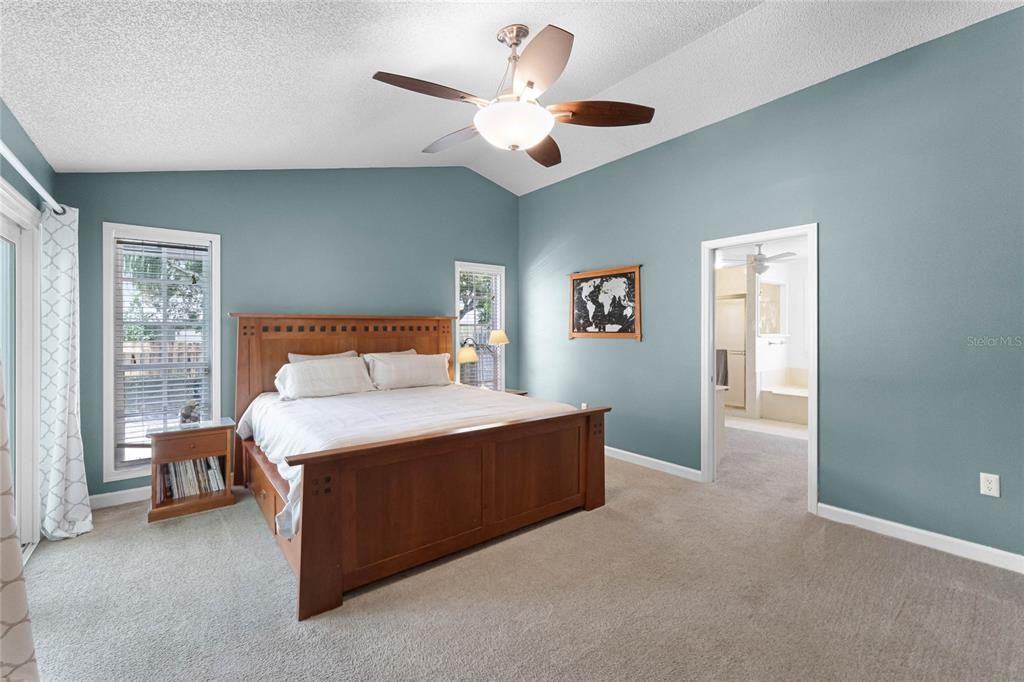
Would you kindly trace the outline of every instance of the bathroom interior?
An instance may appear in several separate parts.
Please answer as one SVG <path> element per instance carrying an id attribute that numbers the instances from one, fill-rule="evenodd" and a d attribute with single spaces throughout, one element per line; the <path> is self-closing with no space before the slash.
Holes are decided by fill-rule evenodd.
<path id="1" fill-rule="evenodd" d="M 720 249 L 715 253 L 715 312 L 716 381 L 719 392 L 718 404 L 724 408 L 724 426 L 807 439 L 808 404 L 807 253 L 806 237 L 796 237 Z"/>

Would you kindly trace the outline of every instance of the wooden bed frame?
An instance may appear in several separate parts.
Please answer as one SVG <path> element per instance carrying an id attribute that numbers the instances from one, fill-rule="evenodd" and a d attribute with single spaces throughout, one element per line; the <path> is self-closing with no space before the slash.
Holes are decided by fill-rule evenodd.
<path id="1" fill-rule="evenodd" d="M 340 606 L 347 591 L 579 507 L 590 511 L 604 504 L 604 416 L 611 408 L 597 407 L 556 416 L 501 422 L 288 457 L 288 464 L 304 466 L 300 531 L 294 539 L 276 535 L 274 515 L 282 509 L 289 488 L 253 440 L 236 441 L 236 455 L 242 459 L 235 482 L 249 486 L 266 521 L 298 579 L 297 617 L 299 621 Z M 453 353 L 452 317 L 292 315 L 231 313 L 238 321 L 235 408 L 236 420 L 260 393 L 274 390 L 274 375 L 292 353 L 321 354 L 355 350 L 361 353 L 414 349 L 421 354 Z"/>

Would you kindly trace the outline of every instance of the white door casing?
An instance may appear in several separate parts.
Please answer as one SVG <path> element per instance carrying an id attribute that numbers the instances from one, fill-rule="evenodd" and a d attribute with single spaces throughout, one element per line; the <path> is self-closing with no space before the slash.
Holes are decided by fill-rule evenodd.
<path id="1" fill-rule="evenodd" d="M 714 335 L 715 287 L 715 253 L 717 249 L 793 237 L 805 237 L 807 241 L 807 278 L 806 293 L 808 348 L 808 414 L 807 509 L 812 514 L 818 514 L 818 318 L 817 223 L 808 224 L 706 241 L 701 243 L 701 316 L 700 337 L 701 437 L 701 477 L 704 482 L 713 482 L 717 476 L 715 429 L 715 339 Z"/>
<path id="2" fill-rule="evenodd" d="M 38 542 L 40 534 L 39 475 L 38 451 L 39 447 L 39 353 L 38 332 L 39 326 L 38 257 L 39 241 L 38 237 L 39 211 L 6 181 L 0 178 L 0 235 L 15 246 L 16 291 L 15 322 L 16 334 L 15 393 L 14 397 L 16 428 L 15 457 L 17 458 L 15 483 L 19 537 L 23 545 L 34 547 Z"/>

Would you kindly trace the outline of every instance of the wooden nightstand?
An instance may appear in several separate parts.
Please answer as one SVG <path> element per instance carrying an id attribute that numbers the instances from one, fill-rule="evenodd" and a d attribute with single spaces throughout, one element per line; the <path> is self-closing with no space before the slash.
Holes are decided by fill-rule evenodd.
<path id="1" fill-rule="evenodd" d="M 506 388 L 504 392 L 508 393 L 521 396 L 528 396 L 528 390 L 510 388 Z"/>
<path id="2" fill-rule="evenodd" d="M 152 444 L 151 508 L 147 521 L 152 522 L 234 504 L 232 489 L 232 452 L 234 437 L 234 421 L 228 417 L 215 420 L 151 430 L 147 434 Z"/>

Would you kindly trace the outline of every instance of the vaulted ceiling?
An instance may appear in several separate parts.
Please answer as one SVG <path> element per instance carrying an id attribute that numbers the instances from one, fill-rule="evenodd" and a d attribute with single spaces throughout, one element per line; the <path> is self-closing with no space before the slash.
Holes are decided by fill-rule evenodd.
<path id="1" fill-rule="evenodd" d="M 533 3 L 251 2 L 105 2 L 4 0 L 0 5 L 0 94 L 56 171 L 120 171 L 428 166 L 466 166 L 517 194 L 523 194 L 728 117 L 1020 5 L 1024 2 L 537 2 Z M 542 104 L 574 99 L 618 99 L 652 105 L 658 110 L 651 125 L 616 129 L 558 126 L 554 133 L 562 150 L 562 164 L 543 169 L 524 154 L 499 151 L 478 138 L 436 155 L 419 151 L 434 139 L 471 123 L 472 106 L 424 97 L 370 80 L 377 69 L 433 81 L 491 98 L 505 68 L 506 49 L 494 39 L 500 26 L 525 22 L 535 33 L 550 22 L 576 34 L 572 57 L 560 81 L 543 96 Z"/>

